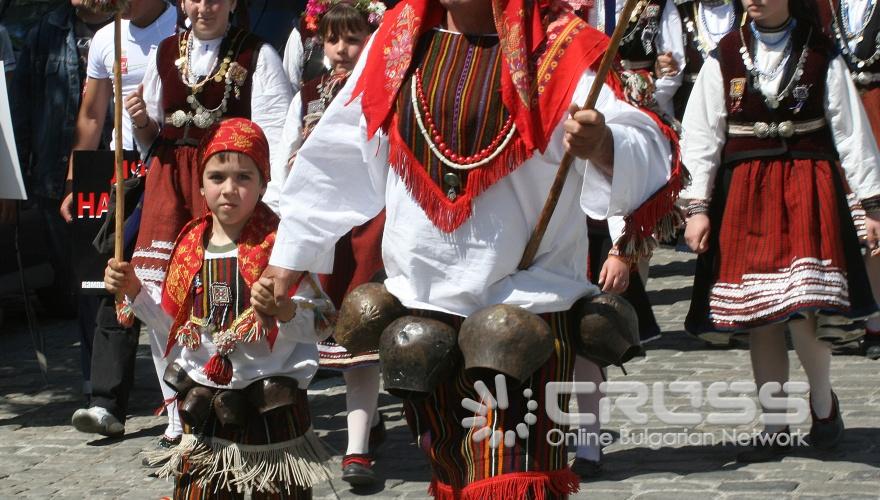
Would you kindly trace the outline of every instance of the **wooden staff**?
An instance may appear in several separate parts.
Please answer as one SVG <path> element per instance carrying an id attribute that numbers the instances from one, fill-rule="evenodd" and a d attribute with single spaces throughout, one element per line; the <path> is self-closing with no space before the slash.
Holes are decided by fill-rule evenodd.
<path id="1" fill-rule="evenodd" d="M 115 215 L 114 256 L 118 263 L 123 260 L 123 238 L 124 204 L 123 182 L 124 178 L 123 163 L 122 103 L 123 99 L 121 77 L 122 72 L 121 63 L 122 54 L 121 27 L 122 13 L 117 11 L 114 20 L 114 38 L 115 46 L 114 57 L 114 97 L 115 175 L 116 180 L 115 189 Z M 115 301 L 120 304 L 123 299 L 122 294 L 118 294 Z"/>
<path id="2" fill-rule="evenodd" d="M 561 161 L 555 178 L 535 228 L 527 244 L 518 267 L 521 271 L 527 269 L 531 266 L 557 204 L 569 170 L 575 157 L 566 151 Z M 617 53 L 629 19 L 639 0 L 627 0 L 618 20 L 607 49 L 604 54 L 585 103 L 581 110 L 590 110 L 594 108 L 607 75 L 610 70 Z"/>

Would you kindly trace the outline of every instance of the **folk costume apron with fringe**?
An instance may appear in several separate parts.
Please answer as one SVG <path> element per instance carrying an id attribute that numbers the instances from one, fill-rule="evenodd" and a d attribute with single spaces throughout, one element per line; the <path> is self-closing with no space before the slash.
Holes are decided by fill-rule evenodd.
<path id="1" fill-rule="evenodd" d="M 837 163 L 837 153 L 824 111 L 825 79 L 833 50 L 823 37 L 812 34 L 810 26 L 798 25 L 792 33 L 792 55 L 783 71 L 781 89 L 794 79 L 792 90 L 775 108 L 768 106 L 759 90 L 754 86 L 740 54 L 743 39 L 754 54 L 754 39 L 748 27 L 732 32 L 721 41 L 718 50 L 723 79 L 729 127 L 744 127 L 746 133 L 728 133 L 710 205 L 710 250 L 698 257 L 693 297 L 686 323 L 687 331 L 712 339 L 715 332 L 734 333 L 799 317 L 808 312 L 854 318 L 863 317 L 875 310 L 853 223 L 846 203 L 844 184 Z M 785 137 L 774 131 L 762 138 L 753 132 L 765 124 L 778 126 L 787 122 L 810 130 Z M 795 73 L 800 54 L 805 54 L 802 77 Z M 829 338 L 838 332 L 828 329 Z"/>
<path id="2" fill-rule="evenodd" d="M 607 37 L 590 27 L 559 2 L 525 0 L 492 0 L 498 35 L 470 36 L 437 29 L 447 12 L 434 0 L 407 0 L 388 12 L 377 32 L 361 78 L 354 89 L 353 98 L 360 96 L 369 139 L 380 129 L 388 136 L 390 165 L 434 227 L 451 234 L 471 217 L 474 199 L 539 151 L 545 151 L 551 136 L 569 105 L 578 82 L 587 69 L 596 69 L 607 46 Z M 471 435 L 477 429 L 462 427 L 462 418 L 475 415 L 461 407 L 462 397 L 479 398 L 463 370 L 424 400 L 406 402 L 407 422 L 432 464 L 431 495 L 443 499 L 564 498 L 578 490 L 579 479 L 568 469 L 566 447 L 549 445 L 544 436 L 558 426 L 543 416 L 538 417 L 530 439 L 519 439 L 513 447 L 491 447 L 487 440 L 474 442 Z M 574 355 L 567 312 L 544 315 L 557 337 L 555 352 L 523 387 L 508 389 L 509 409 L 493 414 L 495 429 L 512 429 L 525 420 L 535 399 L 542 408 L 545 381 L 571 381 Z M 660 218 L 668 213 L 681 186 L 682 176 L 675 133 L 651 116 L 674 145 L 672 180 L 628 218 L 622 246 L 634 253 L 646 242 Z M 452 315 L 413 311 L 459 326 L 462 318 Z M 622 99 L 621 83 L 612 75 L 605 83 Z M 558 403 L 566 408 L 567 396 Z"/>

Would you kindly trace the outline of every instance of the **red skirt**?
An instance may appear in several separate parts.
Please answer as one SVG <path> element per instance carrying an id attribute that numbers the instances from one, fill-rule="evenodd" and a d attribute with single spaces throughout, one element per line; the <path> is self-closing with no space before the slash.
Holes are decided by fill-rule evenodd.
<path id="1" fill-rule="evenodd" d="M 710 251 L 700 256 L 695 280 L 694 295 L 686 325 L 691 332 L 722 331 L 741 331 L 789 319 L 809 311 L 852 317 L 863 317 L 877 309 L 872 299 L 839 172 L 836 166 L 825 160 L 780 159 L 747 161 L 721 171 L 710 209 L 711 231 Z"/>
<path id="2" fill-rule="evenodd" d="M 174 243 L 183 226 L 191 220 L 204 215 L 207 209 L 204 199 L 200 192 L 201 180 L 198 174 L 197 147 L 185 145 L 176 146 L 169 142 L 158 145 L 153 156 L 160 161 L 151 163 L 150 169 L 147 174 L 139 234 L 132 260 L 140 281 L 149 281 L 161 286 L 164 280 Z"/>
<path id="3" fill-rule="evenodd" d="M 876 141 L 880 145 L 880 87 L 876 87 L 861 93 L 861 99 L 865 110 L 871 124 L 872 130 Z"/>

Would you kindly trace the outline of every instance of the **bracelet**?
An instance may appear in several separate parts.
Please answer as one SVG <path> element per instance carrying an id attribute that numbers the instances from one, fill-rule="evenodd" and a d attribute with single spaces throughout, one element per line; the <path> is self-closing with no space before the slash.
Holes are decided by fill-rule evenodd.
<path id="1" fill-rule="evenodd" d="M 131 120 L 132 127 L 136 129 L 143 129 L 148 128 L 151 124 L 152 120 L 148 117 L 146 124 L 143 126 L 138 126 L 135 122 L 134 120 Z"/>
<path id="2" fill-rule="evenodd" d="M 622 251 L 616 246 L 612 246 L 608 253 L 608 257 L 612 257 L 622 261 L 623 262 L 628 265 L 632 265 L 634 259 L 631 258 L 624 255 Z"/>
<path id="3" fill-rule="evenodd" d="M 709 202 L 706 200 L 692 200 L 688 205 L 686 211 L 686 217 L 689 218 L 693 216 L 693 215 L 702 214 L 709 212 Z"/>
<path id="4" fill-rule="evenodd" d="M 873 197 L 864 199 L 860 202 L 865 212 L 875 212 L 880 211 L 880 196 L 875 196 Z"/>

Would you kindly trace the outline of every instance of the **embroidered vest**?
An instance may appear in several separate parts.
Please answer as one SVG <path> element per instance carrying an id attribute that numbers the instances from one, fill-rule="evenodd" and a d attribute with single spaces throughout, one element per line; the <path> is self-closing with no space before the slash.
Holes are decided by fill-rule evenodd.
<path id="1" fill-rule="evenodd" d="M 619 55 L 626 69 L 649 69 L 653 74 L 653 66 L 657 56 L 656 39 L 660 32 L 660 24 L 665 4 L 665 0 L 643 0 L 635 9 L 641 8 L 635 21 L 630 20 L 619 48 Z"/>
<path id="2" fill-rule="evenodd" d="M 191 292 L 193 296 L 191 320 L 202 326 L 212 325 L 220 331 L 229 328 L 237 317 L 250 306 L 250 290 L 239 272 L 237 257 L 218 257 L 220 258 L 205 259 L 201 269 L 194 279 Z"/>
<path id="3" fill-rule="evenodd" d="M 755 54 L 755 43 L 750 28 L 744 27 L 739 31 L 733 31 L 722 39 L 717 50 L 723 79 L 727 86 L 724 90 L 728 124 L 740 123 L 751 124 L 756 122 L 781 123 L 786 121 L 801 122 L 825 118 L 824 100 L 826 75 L 833 51 L 828 40 L 819 32 L 812 33 L 802 76 L 791 93 L 782 100 L 776 110 L 768 107 L 745 66 L 740 52 L 742 32 L 750 54 Z M 723 149 L 722 164 L 730 164 L 750 159 L 784 157 L 836 160 L 837 154 L 828 124 L 818 130 L 785 138 L 781 137 L 729 136 Z M 793 41 L 792 54 L 782 74 L 779 92 L 786 86 L 792 77 L 810 28 L 801 24 L 792 32 Z M 797 94 L 804 98 L 804 91 L 808 94 L 798 110 Z"/>
<path id="4" fill-rule="evenodd" d="M 223 117 L 251 117 L 250 105 L 251 101 L 252 81 L 258 54 L 263 42 L 253 34 L 236 28 L 232 28 L 221 43 L 218 53 L 218 59 L 222 60 L 232 47 L 232 59 L 249 71 L 237 97 L 232 91 L 227 99 L 227 107 Z M 185 34 L 178 34 L 167 38 L 160 43 L 157 53 L 158 70 L 162 85 L 162 95 L 161 104 L 166 118 L 172 116 L 176 111 L 193 112 L 193 108 L 187 100 L 191 93 L 191 88 L 183 82 L 180 72 L 175 63 L 180 57 L 180 38 Z M 210 79 L 197 95 L 198 101 L 209 110 L 220 106 L 224 95 L 226 82 Z M 199 128 L 192 124 L 176 127 L 166 122 L 162 127 L 159 137 L 172 141 L 184 138 L 200 141 L 206 130 Z"/>

